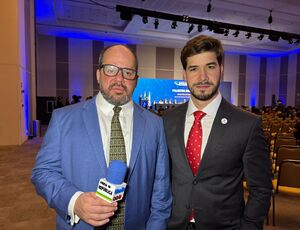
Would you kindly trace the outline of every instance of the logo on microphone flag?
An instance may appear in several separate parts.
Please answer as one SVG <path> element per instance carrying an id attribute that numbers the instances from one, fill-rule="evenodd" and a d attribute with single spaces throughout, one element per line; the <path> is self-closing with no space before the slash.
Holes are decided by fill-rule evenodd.
<path id="1" fill-rule="evenodd" d="M 112 202 L 122 200 L 125 190 L 127 184 L 124 182 L 121 184 L 113 184 L 109 182 L 104 178 L 100 178 L 96 193 L 97 196 L 107 201 L 107 202 L 112 203 Z"/>

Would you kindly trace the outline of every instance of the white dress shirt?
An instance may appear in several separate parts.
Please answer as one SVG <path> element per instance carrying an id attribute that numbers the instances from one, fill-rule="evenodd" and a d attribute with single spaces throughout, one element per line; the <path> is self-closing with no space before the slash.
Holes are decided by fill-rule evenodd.
<path id="1" fill-rule="evenodd" d="M 100 91 L 96 97 L 96 104 L 101 134 L 102 138 L 103 148 L 107 165 L 109 165 L 109 154 L 110 142 L 111 122 L 114 112 L 113 110 L 114 106 L 106 101 L 103 97 Z M 120 106 L 122 109 L 120 112 L 119 118 L 124 138 L 126 150 L 127 166 L 129 166 L 129 164 L 131 153 L 132 142 L 133 120 L 133 103 L 131 99 L 127 104 Z"/>
<path id="2" fill-rule="evenodd" d="M 220 92 L 218 92 L 218 94 L 214 99 L 214 100 L 207 105 L 202 111 L 206 113 L 206 115 L 201 119 L 202 131 L 202 137 L 201 158 L 202 158 L 208 139 L 210 134 L 215 117 L 220 104 L 222 99 Z M 184 134 L 184 138 L 185 146 L 186 146 L 190 130 L 191 130 L 193 123 L 195 118 L 193 113 L 198 110 L 194 104 L 191 99 L 190 99 L 188 103 L 188 107 L 186 115 L 185 125 Z"/>
<path id="3" fill-rule="evenodd" d="M 100 91 L 96 97 L 96 106 L 101 134 L 102 138 L 103 148 L 107 166 L 109 165 L 109 153 L 110 143 L 111 125 L 111 121 L 114 114 L 113 110 L 114 106 L 105 100 Z M 133 119 L 133 103 L 131 99 L 129 102 L 124 105 L 120 106 L 123 109 L 120 111 L 119 118 L 124 138 L 125 145 L 126 151 L 127 166 L 129 166 L 132 144 Z M 68 214 L 70 217 L 70 224 L 73 225 L 79 222 L 80 218 L 74 213 L 74 208 L 77 198 L 84 192 L 78 191 L 72 197 L 69 203 L 68 208 Z"/>

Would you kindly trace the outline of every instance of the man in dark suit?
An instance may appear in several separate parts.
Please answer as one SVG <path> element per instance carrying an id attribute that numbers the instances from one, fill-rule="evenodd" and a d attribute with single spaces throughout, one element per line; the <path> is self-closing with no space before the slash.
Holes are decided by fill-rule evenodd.
<path id="1" fill-rule="evenodd" d="M 181 61 L 184 69 L 183 74 L 191 93 L 190 100 L 165 114 L 164 123 L 169 151 L 171 159 L 171 173 L 173 200 L 172 214 L 168 225 L 168 229 L 180 230 L 193 229 L 205 230 L 262 229 L 264 220 L 268 212 L 272 187 L 270 162 L 267 150 L 267 145 L 261 125 L 261 119 L 257 116 L 241 110 L 227 102 L 221 95 L 218 89 L 223 72 L 223 60 L 224 52 L 220 41 L 211 37 L 201 35 L 191 40 L 186 44 L 181 53 Z M 246 205 L 244 201 L 243 184 L 243 178 L 246 178 L 249 190 L 249 194 Z"/>
<path id="2" fill-rule="evenodd" d="M 100 91 L 98 95 L 89 100 L 59 109 L 54 111 L 42 146 L 37 156 L 35 165 L 32 174 L 32 179 L 37 191 L 48 203 L 50 207 L 55 209 L 57 214 L 56 223 L 56 230 L 69 229 L 92 230 L 94 226 L 101 226 L 101 229 L 112 229 L 139 230 L 146 229 L 161 230 L 166 229 L 171 209 L 171 196 L 169 172 L 169 159 L 162 119 L 154 114 L 133 103 L 131 97 L 137 82 L 137 70 L 138 66 L 136 56 L 126 45 L 114 45 L 104 49 L 100 55 L 97 76 Z M 96 196 L 96 190 L 100 178 L 105 178 L 111 159 L 116 157 L 121 151 L 128 168 L 127 173 L 127 185 L 125 197 L 125 219 L 122 211 L 118 221 L 114 221 L 120 207 L 116 202 L 109 203 Z M 118 132 L 118 140 L 112 144 L 111 140 L 116 136 L 116 128 Z M 117 112 L 119 119 L 113 120 Z M 118 151 L 111 151 L 115 148 L 117 144 Z"/>

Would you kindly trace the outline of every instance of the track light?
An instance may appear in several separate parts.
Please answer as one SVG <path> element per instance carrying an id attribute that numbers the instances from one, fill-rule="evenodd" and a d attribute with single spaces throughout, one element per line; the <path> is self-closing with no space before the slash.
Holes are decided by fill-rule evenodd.
<path id="1" fill-rule="evenodd" d="M 154 22 L 155 29 L 158 29 L 159 24 L 159 20 L 156 18 Z"/>
<path id="2" fill-rule="evenodd" d="M 177 25 L 177 22 L 175 21 L 173 21 L 171 25 L 172 30 L 173 29 L 176 29 Z"/>
<path id="3" fill-rule="evenodd" d="M 147 16 L 143 16 L 142 19 L 143 23 L 146 24 L 148 23 L 148 17 Z"/>
<path id="4" fill-rule="evenodd" d="M 188 31 L 188 33 L 191 33 L 194 28 L 194 25 L 192 24 L 190 24 Z"/>
<path id="5" fill-rule="evenodd" d="M 271 34 L 268 36 L 269 40 L 273 41 L 278 42 L 278 41 L 280 37 L 279 35 L 275 34 Z"/>
<path id="6" fill-rule="evenodd" d="M 207 19 L 191 17 L 187 15 L 179 15 L 149 10 L 119 5 L 116 5 L 116 11 L 121 13 L 120 14 L 121 19 L 131 21 L 134 14 L 143 18 L 143 23 L 149 23 L 150 18 L 152 18 L 155 28 L 158 29 L 159 25 L 159 19 L 168 20 L 172 23 L 170 28 L 177 29 L 177 22 L 188 24 L 188 28 L 187 32 L 191 34 L 194 29 L 191 24 L 198 27 L 198 32 L 201 33 L 204 28 L 215 33 L 221 33 L 225 36 L 228 36 L 231 32 L 234 37 L 238 37 L 240 32 L 243 32 L 243 35 L 248 39 L 256 34 L 258 40 L 264 40 L 264 36 L 268 36 L 269 40 L 274 41 L 279 41 L 279 39 L 285 40 L 287 42 L 299 45 L 300 34 L 286 32 L 274 30 L 248 26 L 236 24 L 226 23 L 219 21 L 207 20 Z M 273 21 L 272 15 L 273 11 L 269 10 L 268 24 L 272 25 Z M 207 12 L 211 12 L 212 8 L 211 0 L 207 0 L 208 2 L 207 8 Z"/>
<path id="7" fill-rule="evenodd" d="M 270 10 L 270 14 L 268 19 L 268 23 L 271 24 L 273 20 L 272 17 L 272 10 Z"/>
<path id="8" fill-rule="evenodd" d="M 239 33 L 239 30 L 235 30 L 237 31 L 232 34 L 234 37 L 238 37 Z"/>
<path id="9" fill-rule="evenodd" d="M 202 32 L 203 28 L 202 29 L 202 25 L 198 25 L 198 31 L 199 33 Z"/>
<path id="10" fill-rule="evenodd" d="M 229 29 L 225 29 L 224 34 L 224 36 L 228 36 L 229 34 Z"/>
<path id="11" fill-rule="evenodd" d="M 212 7 L 211 2 L 211 0 L 209 0 L 209 3 L 207 7 L 207 11 L 208 13 L 211 12 Z"/>
<path id="12" fill-rule="evenodd" d="M 251 33 L 252 32 L 249 32 L 245 34 L 245 37 L 248 39 L 252 36 Z"/>
<path id="13" fill-rule="evenodd" d="M 262 35 L 261 33 L 257 38 L 260 40 L 262 40 L 264 37 L 263 33 Z"/>

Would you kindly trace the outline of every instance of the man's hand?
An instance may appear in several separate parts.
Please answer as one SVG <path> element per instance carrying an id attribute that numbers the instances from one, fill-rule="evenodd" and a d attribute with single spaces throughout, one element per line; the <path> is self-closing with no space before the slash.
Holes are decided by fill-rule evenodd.
<path id="1" fill-rule="evenodd" d="M 89 224 L 93 226 L 99 226 L 104 225 L 109 222 L 109 218 L 113 216 L 115 211 L 117 210 L 117 202 L 109 203 L 96 196 L 95 192 L 87 192 L 81 194 L 76 201 L 74 209 L 76 215 Z"/>

